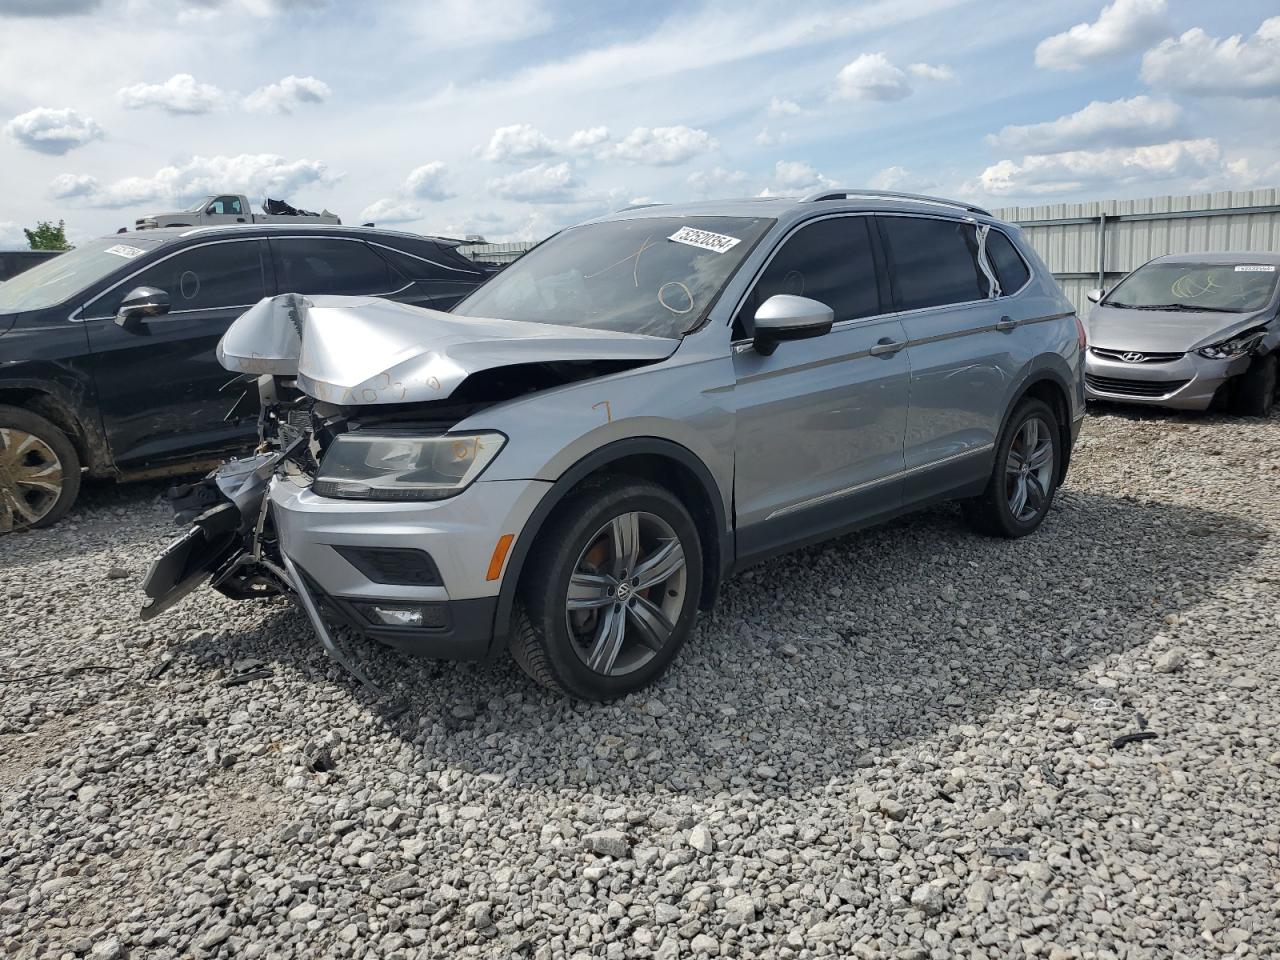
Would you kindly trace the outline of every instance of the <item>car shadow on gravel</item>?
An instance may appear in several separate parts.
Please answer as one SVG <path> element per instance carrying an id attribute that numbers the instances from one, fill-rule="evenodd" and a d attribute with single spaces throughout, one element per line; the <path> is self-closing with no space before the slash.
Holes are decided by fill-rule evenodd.
<path id="1" fill-rule="evenodd" d="M 369 643 L 356 645 L 361 661 L 387 689 L 379 696 L 349 681 L 345 695 L 433 766 L 464 769 L 530 788 L 578 786 L 618 800 L 648 791 L 706 799 L 725 789 L 796 795 L 847 782 L 906 742 L 981 725 L 997 707 L 1041 689 L 1047 702 L 1075 701 L 1083 709 L 1097 697 L 1124 698 L 1083 678 L 1091 664 L 1151 641 L 1171 621 L 1207 599 L 1255 557 L 1268 533 L 1245 519 L 1207 509 L 1141 501 L 1066 488 L 1041 532 L 1017 542 L 971 535 L 954 506 L 941 507 L 754 567 L 726 584 L 716 613 L 706 618 L 668 673 L 652 689 L 610 705 L 575 703 L 540 691 L 504 659 L 490 665 L 420 662 Z M 275 659 L 319 686 L 339 678 L 298 614 L 282 604 L 259 630 L 200 640 L 188 653 L 226 663 L 238 657 Z M 357 743 L 334 746 L 337 777 L 343 749 L 360 750 Z"/>

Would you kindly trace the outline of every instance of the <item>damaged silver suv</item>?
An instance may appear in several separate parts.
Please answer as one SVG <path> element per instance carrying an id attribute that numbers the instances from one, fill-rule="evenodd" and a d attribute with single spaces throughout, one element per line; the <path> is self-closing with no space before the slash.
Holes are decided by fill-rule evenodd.
<path id="1" fill-rule="evenodd" d="M 578 697 L 607 700 L 641 688 L 664 671 L 727 576 L 744 565 L 945 499 L 957 500 L 982 533 L 1018 538 L 1038 528 L 1064 475 L 1083 413 L 1083 328 L 1046 268 L 1014 229 L 961 202 L 868 191 L 828 191 L 814 196 L 633 208 L 565 230 L 537 247 L 446 313 L 372 298 L 284 295 L 263 301 L 236 320 L 219 345 L 220 362 L 252 384 L 263 444 L 257 457 L 229 463 L 200 484 L 175 491 L 176 506 L 193 527 L 153 563 L 145 585 L 152 617 L 204 582 L 235 599 L 287 594 L 303 608 L 329 651 L 360 674 L 333 629 L 337 625 L 429 658 L 482 659 L 508 650 L 535 681 Z"/>

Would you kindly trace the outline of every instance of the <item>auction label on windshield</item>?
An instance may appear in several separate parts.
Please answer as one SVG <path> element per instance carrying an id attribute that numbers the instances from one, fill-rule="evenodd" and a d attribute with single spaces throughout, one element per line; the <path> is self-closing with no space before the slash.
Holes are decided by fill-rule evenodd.
<path id="1" fill-rule="evenodd" d="M 1234 268 L 1236 272 L 1275 272 L 1276 268 L 1274 265 L 1238 265 Z"/>
<path id="2" fill-rule="evenodd" d="M 685 225 L 667 239 L 719 253 L 724 253 L 740 242 L 740 238 L 697 229 Z"/>
<path id="3" fill-rule="evenodd" d="M 131 259 L 145 253 L 143 249 L 128 245 L 118 244 L 107 248 L 105 252 L 111 254 Z"/>

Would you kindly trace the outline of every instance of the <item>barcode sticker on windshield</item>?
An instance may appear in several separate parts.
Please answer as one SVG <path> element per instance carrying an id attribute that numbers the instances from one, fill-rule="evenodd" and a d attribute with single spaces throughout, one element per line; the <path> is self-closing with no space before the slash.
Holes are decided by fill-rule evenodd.
<path id="1" fill-rule="evenodd" d="M 1275 272 L 1276 268 L 1274 265 L 1238 265 L 1234 268 L 1236 272 Z"/>
<path id="2" fill-rule="evenodd" d="M 740 238 L 730 236 L 697 229 L 684 225 L 667 239 L 719 253 L 725 253 L 740 242 Z"/>
<path id="3" fill-rule="evenodd" d="M 136 247 L 122 244 L 118 244 L 107 248 L 105 252 L 126 258 L 131 259 L 143 254 L 144 250 Z"/>

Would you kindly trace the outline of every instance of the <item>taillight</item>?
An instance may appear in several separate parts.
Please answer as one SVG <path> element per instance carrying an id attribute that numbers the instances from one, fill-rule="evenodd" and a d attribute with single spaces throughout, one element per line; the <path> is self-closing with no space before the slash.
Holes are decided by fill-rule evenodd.
<path id="1" fill-rule="evenodd" d="M 1085 326 L 1077 314 L 1074 318 L 1077 329 L 1077 339 L 1079 348 L 1082 353 L 1086 350 L 1087 344 L 1087 336 Z"/>

